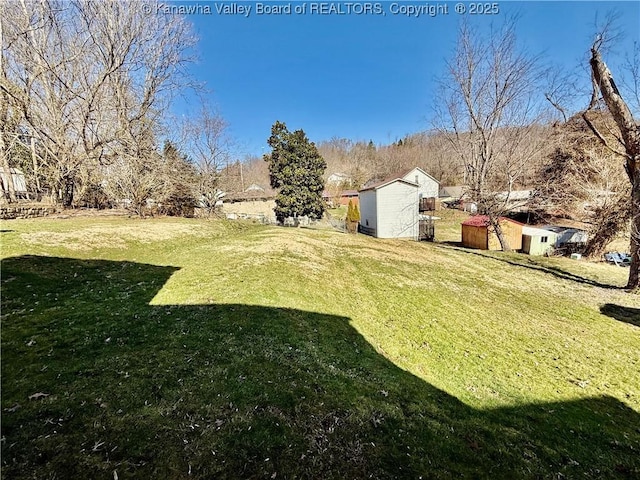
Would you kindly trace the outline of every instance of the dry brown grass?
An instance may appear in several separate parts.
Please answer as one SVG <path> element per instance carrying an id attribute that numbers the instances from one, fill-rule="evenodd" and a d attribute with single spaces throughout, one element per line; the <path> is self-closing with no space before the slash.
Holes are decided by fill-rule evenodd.
<path id="1" fill-rule="evenodd" d="M 45 231 L 39 231 L 21 234 L 21 238 L 26 244 L 50 247 L 64 247 L 74 251 L 88 251 L 101 248 L 125 248 L 129 242 L 134 242 L 146 244 L 173 239 L 178 237 L 198 234 L 200 230 L 197 225 L 190 225 L 182 223 L 151 223 L 143 222 L 135 224 L 123 225 L 104 225 L 90 226 L 65 232 Z"/>

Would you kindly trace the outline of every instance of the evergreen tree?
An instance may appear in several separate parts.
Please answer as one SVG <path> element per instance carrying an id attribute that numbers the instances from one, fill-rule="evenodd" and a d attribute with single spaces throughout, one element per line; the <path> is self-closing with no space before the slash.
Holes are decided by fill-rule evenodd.
<path id="1" fill-rule="evenodd" d="M 317 219 L 321 218 L 325 208 L 322 196 L 324 185 L 323 175 L 326 168 L 326 163 L 319 153 L 314 143 L 309 141 L 303 130 L 289 131 L 284 123 L 276 121 L 272 127 L 268 143 L 273 151 L 263 157 L 269 166 L 270 180 L 272 188 L 277 189 L 276 204 L 274 211 L 279 222 L 283 222 L 286 217 L 307 216 Z"/>
<path id="2" fill-rule="evenodd" d="M 157 201 L 159 201 L 162 205 L 160 212 L 167 215 L 174 216 L 193 216 L 195 207 L 197 202 L 194 194 L 193 187 L 196 182 L 197 174 L 194 166 L 187 155 L 180 151 L 179 148 L 172 142 L 166 139 L 162 153 L 162 164 L 159 172 L 162 179 L 162 186 L 155 195 Z"/>
<path id="3" fill-rule="evenodd" d="M 349 200 L 346 219 L 350 222 L 358 222 L 360 219 L 360 215 L 359 211 L 358 206 L 357 204 L 354 204 L 352 200 Z"/>
<path id="4" fill-rule="evenodd" d="M 357 233 L 358 228 L 357 227 L 358 223 L 360 219 L 360 214 L 359 210 L 358 205 L 351 200 L 349 200 L 348 206 L 347 210 L 346 223 L 347 232 L 352 233 Z"/>

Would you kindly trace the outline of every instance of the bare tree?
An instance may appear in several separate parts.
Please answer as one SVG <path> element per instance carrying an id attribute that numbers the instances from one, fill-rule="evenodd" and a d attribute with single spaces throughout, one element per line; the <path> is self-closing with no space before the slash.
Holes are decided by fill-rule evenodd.
<path id="1" fill-rule="evenodd" d="M 184 120 L 182 130 L 182 137 L 179 142 L 183 150 L 188 153 L 195 165 L 197 173 L 196 194 L 200 207 L 204 209 L 210 214 L 214 212 L 217 202 L 220 198 L 220 183 L 223 170 L 230 171 L 229 165 L 234 147 L 234 143 L 229 133 L 228 124 L 220 114 L 204 102 L 198 114 Z"/>
<path id="2" fill-rule="evenodd" d="M 173 95 L 186 84 L 183 67 L 191 60 L 187 52 L 195 42 L 188 23 L 178 15 L 150 15 L 141 2 L 132 3 L 120 0 L 106 2 L 47 0 L 38 1 L 21 0 L 5 5 L 2 17 L 4 37 L 3 48 L 6 52 L 6 77 L 0 87 L 20 109 L 25 127 L 36 141 L 39 162 L 46 172 L 56 200 L 69 207 L 72 203 L 82 167 L 97 168 L 117 159 L 121 162 L 146 161 L 149 149 L 148 141 L 156 132 Z"/>
<path id="3" fill-rule="evenodd" d="M 631 239 L 630 244 L 631 262 L 627 288 L 633 290 L 640 288 L 640 126 L 617 87 L 612 74 L 603 59 L 601 49 L 610 38 L 607 34 L 608 23 L 591 47 L 591 57 L 589 62 L 591 69 L 594 89 L 589 110 L 595 109 L 600 94 L 618 129 L 616 142 L 613 146 L 591 121 L 587 112 L 583 116 L 598 139 L 608 148 L 620 157 L 624 158 L 624 167 L 631 186 Z M 637 77 L 634 84 L 637 85 Z"/>
<path id="4" fill-rule="evenodd" d="M 2 191 L 1 201 L 6 200 L 10 202 L 16 202 L 15 188 L 10 168 L 9 159 L 10 154 L 18 138 L 19 113 L 11 104 L 11 98 L 2 89 L 0 92 L 0 165 L 3 169 L 7 184 L 5 188 L 4 182 L 0 182 L 0 188 Z M 3 84 L 7 83 L 2 59 L 0 57 L 0 81 Z M 2 36 L 1 23 L 0 25 L 0 40 Z"/>
<path id="5" fill-rule="evenodd" d="M 5 192 L 4 182 L 0 182 L 0 188 L 2 191 L 2 200 L 15 201 L 15 190 L 10 170 L 8 158 L 11 142 L 11 136 L 17 128 L 12 125 L 14 118 L 13 112 L 11 112 L 9 96 L 2 90 L 0 93 L 0 164 L 4 171 L 7 178 L 7 191 Z M 3 50 L 0 56 L 0 81 L 2 85 L 7 84 L 5 67 L 4 40 L 4 31 L 2 22 L 0 22 L 0 45 L 2 45 Z M 5 13 L 0 9 L 0 14 Z"/>
<path id="6" fill-rule="evenodd" d="M 536 188 L 538 194 L 533 203 L 539 214 L 572 218 L 589 224 L 589 238 L 584 252 L 586 256 L 597 257 L 601 255 L 606 247 L 628 223 L 630 211 L 628 207 L 630 187 L 624 171 L 614 160 L 618 157 L 596 139 L 579 113 L 570 118 L 566 123 L 556 125 L 548 139 L 554 149 L 538 173 Z M 615 136 L 609 133 L 615 126 L 610 115 L 604 111 L 590 111 L 588 120 L 611 142 L 615 141 Z"/>
<path id="7" fill-rule="evenodd" d="M 566 65 L 556 65 L 547 69 L 545 73 L 545 98 L 549 103 L 560 115 L 562 123 L 567 123 L 571 117 L 572 113 L 570 109 L 572 104 L 581 97 L 585 93 L 580 84 L 580 73 L 571 68 L 567 69 Z"/>
<path id="8" fill-rule="evenodd" d="M 331 139 L 319 142 L 317 147 L 327 164 L 327 174 L 340 173 L 348 174 L 347 170 L 351 168 L 353 160 L 350 156 L 355 142 L 349 139 L 334 136 Z"/>
<path id="9" fill-rule="evenodd" d="M 161 162 L 159 156 L 154 155 L 146 158 L 144 162 L 129 162 L 123 157 L 118 157 L 107 167 L 107 190 L 113 199 L 117 199 L 120 205 L 142 217 L 149 211 L 150 201 L 154 199 L 155 194 L 161 191 L 164 184 L 161 174 Z"/>
<path id="10" fill-rule="evenodd" d="M 439 97 L 442 103 L 437 106 L 436 128 L 446 137 L 463 167 L 467 193 L 478 205 L 479 212 L 487 214 L 504 251 L 510 248 L 499 224 L 499 217 L 509 210 L 511 191 L 518 186 L 529 164 L 538 157 L 543 146 L 543 141 L 536 141 L 543 117 L 543 110 L 538 85 L 541 75 L 538 58 L 520 50 L 516 41 L 515 20 L 505 22 L 503 27 L 487 36 L 482 36 L 465 22 L 461 25 L 456 49 L 452 58 L 447 62 L 448 72 L 441 82 L 442 93 Z"/>
<path id="11" fill-rule="evenodd" d="M 320 142 L 317 147 L 321 155 L 327 162 L 326 174 L 343 173 L 349 177 L 349 181 L 340 188 L 360 188 L 368 179 L 386 174 L 393 166 L 385 162 L 373 142 L 355 141 L 349 139 L 334 137 L 328 141 Z"/>
<path id="12" fill-rule="evenodd" d="M 270 189 L 270 182 L 268 166 L 261 157 L 250 156 L 243 159 L 243 176 L 245 185 L 255 184 L 265 189 L 267 193 Z"/>
<path id="13" fill-rule="evenodd" d="M 450 150 L 449 143 L 446 137 L 439 133 L 433 131 L 421 135 L 416 154 L 417 164 L 439 181 L 442 186 L 458 184 L 462 182 L 462 171 L 460 167 L 460 162 L 450 154 Z"/>

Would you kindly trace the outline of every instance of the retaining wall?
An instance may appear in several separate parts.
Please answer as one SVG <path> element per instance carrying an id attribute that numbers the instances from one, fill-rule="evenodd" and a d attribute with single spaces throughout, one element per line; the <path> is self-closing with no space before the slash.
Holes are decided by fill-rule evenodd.
<path id="1" fill-rule="evenodd" d="M 22 205 L 2 205 L 0 208 L 0 219 L 34 218 L 39 217 L 43 217 L 51 214 L 56 213 L 56 207 L 48 205 L 46 206 Z"/>

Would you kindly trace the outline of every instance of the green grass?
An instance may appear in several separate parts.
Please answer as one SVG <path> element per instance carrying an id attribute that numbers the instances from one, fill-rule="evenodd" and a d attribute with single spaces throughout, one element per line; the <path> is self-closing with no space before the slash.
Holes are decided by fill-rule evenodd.
<path id="1" fill-rule="evenodd" d="M 602 264 L 461 249 L 452 245 L 379 240 L 324 231 L 181 219 L 76 218 L 5 221 L 2 226 L 2 478 L 230 478 L 637 478 L 640 474 L 640 297 L 623 292 L 626 270 Z M 454 242 L 460 226 L 454 213 L 438 224 L 438 240 Z"/>
<path id="2" fill-rule="evenodd" d="M 333 217 L 337 219 L 345 219 L 346 217 L 348 208 L 344 205 L 343 205 L 336 208 L 328 209 L 327 212 Z"/>

